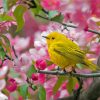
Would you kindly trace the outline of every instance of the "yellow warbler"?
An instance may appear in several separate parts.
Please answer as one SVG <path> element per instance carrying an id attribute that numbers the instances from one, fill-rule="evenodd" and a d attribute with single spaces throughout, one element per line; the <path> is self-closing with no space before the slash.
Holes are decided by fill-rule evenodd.
<path id="1" fill-rule="evenodd" d="M 79 48 L 79 46 L 69 39 L 63 34 L 56 32 L 52 32 L 48 35 L 46 36 L 42 36 L 45 37 L 47 42 L 49 55 L 52 62 L 57 65 L 63 69 L 68 68 L 72 66 L 76 67 L 76 64 L 80 64 L 87 68 L 93 70 L 91 71 L 95 71 L 96 69 L 96 65 L 94 64 L 86 58 L 86 54 L 85 56 L 86 53 Z"/>

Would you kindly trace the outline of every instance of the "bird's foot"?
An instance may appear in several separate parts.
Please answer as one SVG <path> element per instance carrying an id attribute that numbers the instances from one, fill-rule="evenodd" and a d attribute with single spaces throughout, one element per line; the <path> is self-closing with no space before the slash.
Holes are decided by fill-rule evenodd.
<path id="1" fill-rule="evenodd" d="M 63 69 L 64 72 L 68 72 L 69 73 L 73 72 L 75 69 L 73 66 L 69 66 L 69 67 Z"/>

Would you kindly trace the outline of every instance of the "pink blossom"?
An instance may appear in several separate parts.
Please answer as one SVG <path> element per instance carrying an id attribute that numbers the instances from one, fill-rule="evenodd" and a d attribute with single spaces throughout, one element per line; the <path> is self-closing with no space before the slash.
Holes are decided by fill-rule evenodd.
<path id="1" fill-rule="evenodd" d="M 15 41 L 15 44 L 14 46 L 16 51 L 17 50 L 20 51 L 28 47 L 30 39 L 29 39 L 29 37 L 26 38 L 18 38 L 17 36 L 16 39 L 13 40 Z M 16 40 L 16 41 L 15 41 Z"/>
<path id="2" fill-rule="evenodd" d="M 38 30 L 39 26 L 38 23 L 37 24 L 33 17 L 31 15 L 28 11 L 25 13 L 24 18 L 25 18 L 25 26 L 24 26 L 24 30 L 27 36 L 35 36 L 32 34 L 35 33 Z M 34 40 L 34 37 L 33 37 L 33 40 Z M 31 19 L 29 20 L 29 19 Z M 33 41 L 34 42 L 34 41 Z"/>
<path id="3" fill-rule="evenodd" d="M 20 72 L 26 72 L 29 68 L 32 62 L 32 61 L 29 54 L 27 53 L 23 53 L 19 56 L 17 57 L 19 58 L 15 58 L 14 61 L 14 67 L 15 71 Z"/>
<path id="4" fill-rule="evenodd" d="M 31 77 L 33 81 L 37 81 L 38 79 L 38 75 L 36 74 L 32 74 L 32 76 Z"/>
<path id="5" fill-rule="evenodd" d="M 36 61 L 36 67 L 41 70 L 44 70 L 45 69 L 47 65 L 45 60 L 40 59 Z"/>
<path id="6" fill-rule="evenodd" d="M 38 48 L 30 49 L 29 52 L 31 56 L 30 55 L 31 59 L 32 59 L 36 61 L 39 59 L 45 59 L 45 57 L 47 54 L 46 48 L 42 47 L 40 48 L 36 49 Z"/>
<path id="7" fill-rule="evenodd" d="M 54 64 L 51 65 L 47 67 L 49 69 L 47 70 L 51 70 L 55 69 L 56 65 Z"/>
<path id="8" fill-rule="evenodd" d="M 9 92 L 14 92 L 17 88 L 17 84 L 15 80 L 11 78 L 9 78 L 8 81 L 8 83 L 6 87 Z"/>
<path id="9" fill-rule="evenodd" d="M 51 100 L 51 99 L 53 96 L 53 88 L 57 80 L 57 77 L 52 77 L 52 78 L 47 81 L 46 81 L 44 85 L 46 90 L 46 95 L 47 93 L 46 98 L 47 100 Z"/>
<path id="10" fill-rule="evenodd" d="M 99 30 L 99 26 L 97 26 L 96 22 L 98 22 L 92 19 L 89 19 L 88 24 L 89 28 L 93 29 L 94 30 Z"/>
<path id="11" fill-rule="evenodd" d="M 93 15 L 100 18 L 100 0 L 90 0 L 90 3 L 92 14 Z"/>
<path id="12" fill-rule="evenodd" d="M 38 81 L 40 84 L 44 84 L 46 80 L 46 78 L 45 74 L 39 74 L 38 77 Z"/>
<path id="13" fill-rule="evenodd" d="M 94 51 L 98 57 L 99 54 L 100 56 L 100 43 L 94 43 L 91 47 L 91 51 Z"/>
<path id="14" fill-rule="evenodd" d="M 21 96 L 19 96 L 18 100 L 23 100 L 25 99 Z"/>
<path id="15" fill-rule="evenodd" d="M 2 3 L 3 5 L 2 1 L 3 0 L 0 0 L 0 7 L 2 7 Z"/>
<path id="16" fill-rule="evenodd" d="M 1 92 L 0 93 L 0 100 L 8 100 L 8 96 Z"/>
<path id="17" fill-rule="evenodd" d="M 20 63 L 21 61 L 22 65 L 26 65 L 30 64 L 30 62 L 29 55 L 27 53 L 23 53 L 20 57 Z"/>
<path id="18" fill-rule="evenodd" d="M 6 82 L 3 78 L 1 81 L 0 79 L 0 91 L 5 88 L 6 84 Z"/>
<path id="19" fill-rule="evenodd" d="M 89 42 L 91 41 L 94 35 L 93 33 L 89 32 L 88 31 L 85 35 L 86 41 Z"/>
<path id="20" fill-rule="evenodd" d="M 60 6 L 60 0 L 41 0 L 41 3 L 42 7 L 46 9 L 47 10 L 58 10 Z"/>
<path id="21" fill-rule="evenodd" d="M 8 66 L 2 66 L 0 69 L 0 79 L 3 79 L 5 76 L 8 70 Z"/>
<path id="22" fill-rule="evenodd" d="M 88 26 L 87 23 L 88 20 L 90 16 L 89 12 L 83 12 L 80 10 L 76 10 L 75 13 L 74 12 L 71 16 L 71 21 L 72 21 L 76 24 L 78 24 L 78 27 L 82 29 L 84 29 Z"/>

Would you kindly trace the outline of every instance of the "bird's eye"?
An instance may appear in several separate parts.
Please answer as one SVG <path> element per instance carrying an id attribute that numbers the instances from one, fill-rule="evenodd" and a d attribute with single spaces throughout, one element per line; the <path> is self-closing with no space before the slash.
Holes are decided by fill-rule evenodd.
<path id="1" fill-rule="evenodd" d="M 56 38 L 52 37 L 52 41 L 53 40 Z"/>

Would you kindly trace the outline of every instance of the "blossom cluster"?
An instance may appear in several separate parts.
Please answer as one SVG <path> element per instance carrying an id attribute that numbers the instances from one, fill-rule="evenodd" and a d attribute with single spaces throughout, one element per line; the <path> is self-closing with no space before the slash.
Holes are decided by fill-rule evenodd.
<path id="1" fill-rule="evenodd" d="M 63 18 L 62 22 L 58 21 L 55 20 L 46 22 L 47 21 L 41 21 L 41 19 L 37 18 L 31 13 L 35 13 L 37 12 L 31 10 L 27 10 L 22 17 L 25 21 L 22 30 L 18 31 L 18 33 L 14 30 L 12 29 L 20 27 L 20 23 L 16 21 L 20 19 L 21 18 L 17 19 L 14 12 L 16 6 L 20 5 L 21 1 L 19 0 L 18 1 L 14 0 L 16 3 L 10 8 L 9 8 L 7 12 L 8 12 L 6 17 L 0 19 L 0 35 L 4 34 L 10 42 L 10 46 L 11 48 L 10 52 L 6 58 L 9 57 L 9 56 L 11 52 L 11 58 L 2 60 L 0 56 L 0 99 L 6 98 L 7 99 L 8 98 L 12 100 L 17 98 L 19 100 L 24 100 L 24 97 L 19 93 L 20 87 L 24 84 L 28 84 L 28 90 L 32 97 L 30 95 L 29 99 L 30 98 L 34 97 L 35 98 L 38 93 L 37 90 L 38 86 L 41 85 L 45 88 L 46 92 L 46 100 L 56 100 L 57 98 L 61 98 L 70 95 L 66 87 L 68 84 L 68 80 L 67 80 L 63 82 L 62 83 L 60 87 L 54 95 L 54 87 L 56 83 L 59 78 L 58 76 L 48 75 L 43 74 L 39 73 L 32 73 L 30 77 L 28 77 L 28 72 L 32 65 L 38 70 L 46 70 L 48 71 L 57 69 L 57 65 L 54 64 L 50 62 L 47 45 L 45 40 L 43 40 L 42 35 L 46 35 L 53 31 L 57 31 L 62 33 L 66 35 L 71 40 L 79 45 L 81 49 L 87 52 L 87 57 L 93 60 L 93 61 L 96 65 L 97 59 L 100 55 L 100 36 L 99 35 L 92 32 L 88 31 L 90 29 L 94 30 L 99 31 L 100 25 L 100 0 L 40 0 L 38 6 L 41 7 L 36 9 L 38 13 L 38 9 L 47 13 L 45 14 L 52 13 L 54 10 L 57 14 L 58 15 L 52 14 L 53 18 L 58 16 L 62 14 Z M 76 27 L 78 28 L 68 27 L 64 26 L 62 23 L 74 25 L 78 26 Z M 85 82 L 85 88 L 89 88 L 86 85 L 89 85 L 92 81 L 93 80 L 89 80 Z M 75 85 L 75 90 L 79 87 L 77 82 Z M 4 5 L 2 1 L 2 0 L 0 2 L 0 7 Z M 8 16 L 12 17 L 7 19 L 6 20 L 7 15 Z M 0 47 L 2 47 L 1 42 L 1 38 L 0 41 Z M 0 12 L 0 18 L 2 14 Z M 14 19 L 12 20 L 13 16 L 16 20 Z M 4 47 L 4 50 L 8 49 Z M 18 95 L 16 98 L 15 94 Z M 24 3 L 21 4 L 22 5 L 24 5 Z M 47 17 L 50 15 L 46 15 Z"/>

